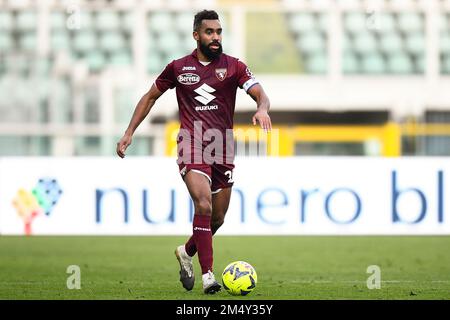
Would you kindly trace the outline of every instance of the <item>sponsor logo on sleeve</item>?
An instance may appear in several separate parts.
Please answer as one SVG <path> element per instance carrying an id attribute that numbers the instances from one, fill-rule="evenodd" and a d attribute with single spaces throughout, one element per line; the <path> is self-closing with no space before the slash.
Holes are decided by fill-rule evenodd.
<path id="1" fill-rule="evenodd" d="M 254 75 L 253 74 L 247 66 L 246 71 L 246 73 L 248 77 L 253 78 L 254 78 Z"/>

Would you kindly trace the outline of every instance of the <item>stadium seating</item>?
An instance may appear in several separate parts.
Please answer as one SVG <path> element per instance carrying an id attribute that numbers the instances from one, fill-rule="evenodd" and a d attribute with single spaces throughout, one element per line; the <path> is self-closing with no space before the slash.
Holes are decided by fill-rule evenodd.
<path id="1" fill-rule="evenodd" d="M 39 3 L 30 0 L 28 5 L 19 5 L 17 1 L 0 0 L 2 6 L 0 13 L 0 94 L 10 105 L 13 98 L 8 96 L 9 87 L 5 83 L 16 77 L 15 83 L 23 83 L 23 88 L 33 88 L 27 76 L 43 78 L 40 88 L 42 97 L 58 90 L 58 97 L 51 96 L 52 104 L 60 103 L 62 112 L 54 117 L 63 122 L 71 121 L 70 113 L 71 87 L 65 78 L 70 76 L 55 71 L 56 57 L 67 56 L 66 70 L 71 63 L 82 66 L 80 74 L 88 70 L 89 86 L 95 85 L 100 73 L 117 67 L 118 75 L 122 70 L 135 71 L 135 57 L 144 57 L 144 70 L 151 78 L 161 72 L 167 63 L 191 52 L 195 47 L 192 32 L 193 17 L 202 2 L 194 0 L 153 0 L 119 1 L 115 0 L 89 1 L 76 17 L 67 12 L 67 8 L 58 1 L 50 1 L 50 7 L 44 10 Z M 401 7 L 400 1 L 385 0 L 388 10 L 374 13 L 367 12 L 361 2 L 367 4 L 371 1 L 355 0 L 275 0 L 286 5 L 282 10 L 266 13 L 247 6 L 242 23 L 243 57 L 256 74 L 302 73 L 326 76 L 328 72 L 330 45 L 337 42 L 330 41 L 337 34 L 342 36 L 341 64 L 344 75 L 363 75 L 368 76 L 391 75 L 424 75 L 427 55 L 426 10 L 419 6 L 409 10 L 391 10 Z M 440 72 L 444 75 L 450 75 L 450 14 L 444 9 L 439 17 L 439 28 Z M 223 45 L 226 53 L 240 52 L 241 48 L 232 48 L 234 27 L 240 24 L 230 25 L 234 8 L 224 6 L 220 14 L 224 32 Z M 41 121 L 45 112 L 32 113 L 23 102 L 13 113 L 2 113 L 2 119 L 16 120 L 22 117 L 27 121 L 36 116 Z M 129 118 L 130 95 L 124 92 L 115 102 L 116 116 L 121 121 Z M 327 4 L 342 4 L 341 19 L 341 29 L 329 30 L 330 13 Z M 263 35 L 276 29 L 271 35 L 283 40 L 276 42 L 255 40 L 250 31 L 263 26 Z M 279 66 L 289 61 L 295 61 L 296 68 L 280 70 Z M 99 98 L 93 94 L 87 104 L 98 109 Z M 98 110 L 87 115 L 92 123 L 98 122 Z M 41 23 L 44 19 L 39 15 L 49 9 L 48 21 Z M 139 17 L 143 17 L 144 29 L 136 22 Z M 273 21 L 281 21 L 279 28 L 272 25 Z M 271 24 L 262 18 L 263 14 L 271 19 Z M 142 11 L 136 9 L 136 3 L 142 4 Z M 281 64 L 274 58 L 277 53 L 281 58 Z M 82 88 L 84 96 L 88 97 L 87 88 Z M 305 4 L 306 10 L 298 7 L 298 3 Z M 257 27 L 248 28 L 256 20 Z M 263 71 L 256 69 L 261 66 L 266 67 Z M 252 55 L 256 51 L 263 52 L 258 55 Z M 87 149 L 90 142 L 83 142 Z M 406 0 L 411 3 L 419 3 L 414 0 Z M 206 1 L 205 8 L 212 1 Z"/>
<path id="2" fill-rule="evenodd" d="M 346 73 L 356 73 L 359 69 L 360 71 L 359 61 L 357 56 L 354 52 L 350 51 L 347 51 L 343 53 L 343 71 Z"/>
<path id="3" fill-rule="evenodd" d="M 29 31 L 36 30 L 37 26 L 37 13 L 32 11 L 21 11 L 17 13 L 16 22 L 16 28 L 20 31 Z"/>
<path id="4" fill-rule="evenodd" d="M 317 27 L 315 19 L 313 15 L 308 13 L 299 13 L 291 16 L 289 20 L 289 25 L 294 33 L 298 33 L 307 32 L 313 31 L 317 29 Z"/>
<path id="5" fill-rule="evenodd" d="M 158 34 L 165 33 L 163 32 L 169 30 L 174 26 L 173 21 L 173 16 L 168 12 L 157 12 L 153 13 L 148 14 L 148 25 L 149 31 L 150 31 L 154 33 L 160 33 Z"/>
<path id="6" fill-rule="evenodd" d="M 53 11 L 51 14 L 50 27 L 51 25 L 50 44 L 51 52 L 67 52 L 72 58 L 84 61 L 91 72 L 96 73 L 101 71 L 111 65 L 132 65 L 131 43 L 133 27 L 133 12 L 128 11 L 124 12 L 108 10 L 101 10 L 93 11 L 83 10 L 75 20 L 72 28 L 69 22 L 69 17 L 64 11 Z"/>
<path id="7" fill-rule="evenodd" d="M 176 13 L 174 22 L 177 29 L 184 37 L 191 38 L 192 33 L 193 29 L 193 18 L 195 13 L 193 12 L 182 12 L 180 13 Z"/>
<path id="8" fill-rule="evenodd" d="M 403 39 L 400 34 L 396 33 L 388 33 L 390 34 L 385 34 L 380 37 L 379 44 L 380 50 L 388 55 L 396 54 L 403 51 Z"/>
<path id="9" fill-rule="evenodd" d="M 63 30 L 59 30 L 51 33 L 50 45 L 52 49 L 56 52 L 62 51 L 66 52 L 70 52 L 71 48 L 71 44 L 70 35 L 67 31 Z"/>
<path id="10" fill-rule="evenodd" d="M 416 33 L 408 33 L 405 38 L 405 48 L 410 54 L 419 55 L 424 53 L 425 51 L 425 38 L 423 33 L 418 32 Z"/>
<path id="11" fill-rule="evenodd" d="M 416 68 L 420 74 L 424 74 L 425 70 L 425 55 L 423 54 L 422 54 L 415 56 L 414 59 L 413 58 Z"/>
<path id="12" fill-rule="evenodd" d="M 50 15 L 50 27 L 53 29 L 62 30 L 66 29 L 66 17 L 64 12 L 52 12 Z"/>
<path id="13" fill-rule="evenodd" d="M 38 43 L 37 40 L 37 36 L 36 32 L 30 31 L 31 32 L 22 33 L 20 37 L 19 38 L 19 50 L 26 52 L 35 52 Z"/>
<path id="14" fill-rule="evenodd" d="M 112 31 L 108 31 L 103 33 L 100 35 L 99 43 L 99 47 L 102 51 L 110 53 L 122 50 L 126 48 L 126 41 L 123 35 L 120 33 Z"/>
<path id="15" fill-rule="evenodd" d="M 14 18 L 11 11 L 0 11 L 0 30 L 12 31 L 14 23 Z"/>
<path id="16" fill-rule="evenodd" d="M 14 42 L 12 36 L 9 32 L 1 31 L 0 32 L 0 52 L 11 52 L 14 46 Z"/>
<path id="17" fill-rule="evenodd" d="M 379 53 L 377 52 L 373 52 L 362 56 L 361 63 L 361 67 L 360 72 L 367 74 L 382 74 L 386 72 L 386 66 L 384 62 L 383 56 Z"/>
<path id="18" fill-rule="evenodd" d="M 398 29 L 403 32 L 416 32 L 423 31 L 424 27 L 424 19 L 423 15 L 416 13 L 402 13 L 398 15 Z"/>
<path id="19" fill-rule="evenodd" d="M 355 74 L 379 73 L 394 74 L 415 74 L 424 72 L 423 59 L 425 52 L 425 27 L 424 14 L 412 12 L 393 13 L 385 12 L 370 16 L 363 12 L 344 12 L 342 17 L 343 35 L 343 47 L 342 64 L 344 73 Z M 316 61 L 307 57 L 309 53 L 318 53 L 322 56 L 327 48 L 326 42 L 327 36 L 327 15 L 310 12 L 298 12 L 287 15 L 288 22 L 287 24 L 296 42 L 299 53 L 305 64 L 305 71 L 316 69 L 308 66 L 309 61 Z M 450 41 L 443 35 L 441 48 L 443 53 L 450 52 Z M 449 16 L 443 16 L 442 19 L 447 22 Z M 445 72 L 444 65 L 441 70 Z"/>
<path id="20" fill-rule="evenodd" d="M 404 13 L 400 14 L 390 13 L 384 13 L 374 17 L 375 21 L 372 28 L 364 36 L 364 38 L 354 42 L 354 50 L 360 53 L 369 54 L 367 58 L 363 58 L 363 71 L 368 72 L 394 74 L 408 74 L 423 73 L 423 68 L 418 63 L 414 63 L 419 57 L 424 55 L 425 51 L 424 28 L 423 17 L 417 14 L 411 13 Z M 348 28 L 350 24 L 347 24 L 347 32 L 356 32 Z M 362 48 L 367 48 L 362 53 Z M 363 23 L 359 20 L 359 26 Z M 362 20 L 361 14 L 359 17 Z M 382 55 L 376 53 L 382 53 Z"/>
<path id="21" fill-rule="evenodd" d="M 442 72 L 446 74 L 450 74 L 450 54 L 449 54 L 442 56 L 441 61 L 441 67 Z"/>
<path id="22" fill-rule="evenodd" d="M 161 66 L 163 65 L 164 61 L 162 57 L 159 53 L 150 51 L 148 55 L 147 56 L 147 70 L 150 74 L 154 74 L 159 73 L 162 71 Z"/>
<path id="23" fill-rule="evenodd" d="M 396 74 L 402 74 L 411 73 L 411 70 L 413 70 L 413 64 L 411 58 L 407 53 L 403 52 L 398 52 L 388 56 L 387 63 L 387 68 L 389 72 L 389 73 Z"/>
<path id="24" fill-rule="evenodd" d="M 424 14 L 414 12 L 396 13 L 380 13 L 377 17 L 372 29 L 368 28 L 366 14 L 359 12 L 346 12 L 342 18 L 344 42 L 342 62 L 345 73 L 366 73 L 370 70 L 396 74 L 401 70 L 405 73 L 423 73 L 423 68 L 419 63 L 425 52 Z M 51 52 L 67 51 L 72 56 L 79 59 L 85 59 L 87 51 L 98 50 L 104 55 L 103 63 L 91 63 L 101 59 L 90 59 L 88 64 L 97 66 L 91 70 L 97 72 L 120 60 L 122 64 L 133 65 L 132 42 L 134 13 L 129 10 L 85 10 L 80 13 L 80 30 L 67 30 L 67 12 L 52 10 L 50 17 L 51 34 L 50 39 Z M 147 61 L 149 70 L 159 70 L 175 56 L 186 54 L 194 48 L 191 29 L 193 12 L 187 11 L 148 11 L 146 21 L 149 41 L 148 48 L 155 57 Z M 306 70 L 321 70 L 326 64 L 319 62 L 327 53 L 328 32 L 327 28 L 328 14 L 313 12 L 294 12 L 288 14 L 287 26 L 294 37 L 299 56 L 304 60 Z M 0 13 L 0 48 L 5 52 L 17 49 L 27 51 L 36 50 L 37 38 L 36 28 L 37 12 L 29 11 L 5 11 Z M 450 53 L 450 42 L 448 33 L 442 32 L 440 44 L 443 57 Z M 441 25 L 448 26 L 449 15 L 441 15 Z M 442 58 L 441 72 L 448 73 L 445 64 L 446 59 Z M 392 61 L 402 62 L 400 67 L 394 68 Z M 167 33 L 173 26 L 177 32 Z M 93 56 L 99 57 L 100 52 L 94 52 Z M 230 41 L 227 37 L 224 42 L 224 46 Z M 380 61 L 386 65 L 381 68 Z M 310 56 L 317 54 L 317 59 Z M 311 61 L 315 66 L 308 66 Z"/>
<path id="25" fill-rule="evenodd" d="M 162 52 L 163 53 L 167 55 L 174 51 L 175 51 L 179 48 L 181 43 L 181 39 L 179 35 L 176 33 L 168 33 L 163 35 L 159 35 L 156 39 L 156 48 Z"/>
<path id="26" fill-rule="evenodd" d="M 87 54 L 83 56 L 83 55 L 80 57 L 85 57 L 85 60 L 87 63 L 90 71 L 94 72 L 98 72 L 102 70 L 105 67 L 106 61 L 105 55 L 100 51 L 98 50 L 92 50 L 87 53 Z"/>
<path id="27" fill-rule="evenodd" d="M 75 34 L 73 40 L 73 47 L 76 52 L 83 53 L 89 52 L 97 48 L 97 39 L 95 33 L 89 30 L 83 31 L 85 30 L 82 30 L 76 33 Z"/>
<path id="28" fill-rule="evenodd" d="M 450 24 L 449 25 L 449 29 L 444 29 L 441 33 L 439 45 L 440 45 L 441 55 L 441 72 L 445 74 L 450 74 Z M 449 16 L 446 18 L 450 18 Z M 450 19 L 449 20 L 450 23 Z"/>
<path id="29" fill-rule="evenodd" d="M 323 52 L 319 53 L 317 53 L 308 57 L 306 61 L 306 70 L 308 73 L 317 74 L 324 74 L 327 70 L 327 64 L 328 60 L 327 58 L 327 54 Z"/>
<path id="30" fill-rule="evenodd" d="M 287 15 L 287 25 L 294 39 L 294 41 L 300 57 L 304 62 L 304 66 L 305 72 L 317 74 L 325 73 L 327 70 L 327 14 L 318 14 L 297 12 Z"/>
<path id="31" fill-rule="evenodd" d="M 393 14 L 385 13 L 381 13 L 376 16 L 375 28 L 378 29 L 376 30 L 382 34 L 387 34 L 392 33 L 396 31 L 396 23 L 395 18 Z"/>
<path id="32" fill-rule="evenodd" d="M 135 23 L 135 13 L 130 11 L 123 13 L 121 21 L 121 26 L 122 30 L 123 30 L 130 33 L 133 32 L 134 27 Z"/>
<path id="33" fill-rule="evenodd" d="M 343 25 L 346 31 L 350 33 L 356 33 L 366 29 L 366 19 L 365 14 L 361 13 L 349 13 L 344 16 L 343 21 Z"/>
<path id="34" fill-rule="evenodd" d="M 326 47 L 326 43 L 324 38 L 320 32 L 310 32 L 303 35 L 302 35 L 298 38 L 297 45 L 299 49 L 303 52 L 307 54 L 309 53 L 313 54 L 318 52 L 322 52 L 324 51 Z"/>
<path id="35" fill-rule="evenodd" d="M 109 63 L 114 66 L 128 66 L 132 65 L 132 56 L 130 50 L 125 49 L 123 50 L 119 50 L 115 52 L 110 56 Z"/>
<path id="36" fill-rule="evenodd" d="M 394 74 L 403 73 L 412 74 L 424 72 L 425 40 L 425 16 L 423 12 L 382 12 L 368 18 L 367 12 L 347 11 L 342 14 L 343 42 L 342 66 L 345 73 L 354 74 L 380 73 Z M 84 60 L 93 72 L 98 72 L 110 65 L 133 65 L 132 41 L 135 15 L 131 7 L 124 9 L 113 8 L 109 9 L 92 8 L 80 11 L 79 28 L 75 29 L 68 28 L 68 14 L 63 10 L 52 9 L 50 16 L 50 53 L 66 52 L 74 58 Z M 149 72 L 156 72 L 162 69 L 166 63 L 177 56 L 189 53 L 195 45 L 192 39 L 192 22 L 195 11 L 148 10 L 146 14 L 147 34 L 147 63 Z M 328 14 L 314 11 L 295 11 L 286 14 L 286 25 L 293 37 L 299 56 L 303 60 L 305 72 L 325 71 L 327 63 L 323 63 L 323 57 L 327 57 L 328 45 Z M 19 10 L 14 8 L 0 12 L 0 49 L 3 54 L 17 50 L 28 52 L 35 52 L 38 44 L 37 32 L 38 12 L 31 7 L 26 10 Z M 439 43 L 441 52 L 441 72 L 445 74 L 449 73 L 447 63 L 450 52 L 450 14 L 441 14 L 440 19 L 441 34 Z M 170 3 L 169 7 L 185 6 L 187 8 L 196 1 L 187 1 Z M 327 0 L 320 4 L 313 1 L 302 1 L 312 5 L 323 6 Z M 298 1 L 279 0 L 287 5 L 295 5 Z M 401 5 L 394 1 L 387 1 L 395 7 Z M 231 40 L 226 37 L 224 47 Z M 343 5 L 349 6 L 349 1 L 344 1 Z M 175 32 L 166 32 L 175 28 Z"/>
<path id="37" fill-rule="evenodd" d="M 116 31 L 121 28 L 120 18 L 118 14 L 116 12 L 108 11 L 98 11 L 96 15 L 95 24 L 95 28 L 101 31 Z"/>
<path id="38" fill-rule="evenodd" d="M 82 29 L 90 29 L 95 28 L 95 24 L 93 16 L 94 15 L 90 12 L 86 11 L 82 11 L 79 13 L 80 27 Z"/>
<path id="39" fill-rule="evenodd" d="M 440 20 L 440 36 L 439 40 L 440 52 L 441 60 L 440 58 L 441 66 L 441 73 L 446 74 L 450 74 L 450 14 L 448 13 L 446 14 L 442 14 Z"/>
<path id="40" fill-rule="evenodd" d="M 356 52 L 356 53 L 363 54 L 369 54 L 375 52 L 377 49 L 377 40 L 375 35 L 373 32 L 365 31 L 360 31 L 354 35 L 354 40 L 348 44 L 353 44 L 353 47 L 348 48 Z"/>

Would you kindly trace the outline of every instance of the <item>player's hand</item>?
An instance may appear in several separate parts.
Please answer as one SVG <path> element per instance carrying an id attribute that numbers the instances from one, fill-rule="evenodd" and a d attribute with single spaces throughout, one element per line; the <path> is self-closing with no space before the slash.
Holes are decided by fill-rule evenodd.
<path id="1" fill-rule="evenodd" d="M 116 151 L 119 157 L 124 158 L 125 156 L 125 152 L 127 148 L 132 142 L 132 136 L 127 134 L 125 134 L 120 140 L 117 144 L 117 146 Z"/>
<path id="2" fill-rule="evenodd" d="M 258 110 L 255 114 L 252 119 L 253 123 L 253 125 L 256 125 L 258 121 L 262 129 L 266 131 L 266 132 L 271 131 L 272 127 L 270 116 L 269 116 L 267 111 L 263 110 Z"/>

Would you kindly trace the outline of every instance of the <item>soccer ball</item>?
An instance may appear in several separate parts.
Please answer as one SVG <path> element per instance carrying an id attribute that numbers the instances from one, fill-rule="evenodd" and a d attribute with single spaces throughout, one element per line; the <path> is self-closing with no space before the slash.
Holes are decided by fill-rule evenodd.
<path id="1" fill-rule="evenodd" d="M 249 263 L 242 261 L 236 261 L 229 264 L 224 270 L 222 274 L 222 282 L 223 286 L 228 293 L 235 296 L 243 296 L 248 294 L 253 291 L 256 286 L 257 282 L 257 275 L 255 270 Z"/>

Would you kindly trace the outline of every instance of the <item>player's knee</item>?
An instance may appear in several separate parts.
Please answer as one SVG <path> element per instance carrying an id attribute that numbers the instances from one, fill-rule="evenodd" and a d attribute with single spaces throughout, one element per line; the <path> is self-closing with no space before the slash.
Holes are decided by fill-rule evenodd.
<path id="1" fill-rule="evenodd" d="M 211 215 L 212 207 L 211 201 L 206 197 L 197 199 L 194 203 L 196 213 L 202 215 Z"/>

